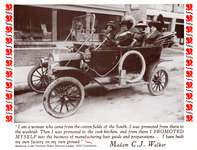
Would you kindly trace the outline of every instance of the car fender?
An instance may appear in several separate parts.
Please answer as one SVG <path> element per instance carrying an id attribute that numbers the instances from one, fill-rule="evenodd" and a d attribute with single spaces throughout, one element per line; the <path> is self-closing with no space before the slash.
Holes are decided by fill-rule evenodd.
<path id="1" fill-rule="evenodd" d="M 162 59 L 158 59 L 160 60 L 157 60 L 146 66 L 146 70 L 144 75 L 143 78 L 145 81 L 149 81 L 150 75 L 152 75 L 152 74 L 159 64 L 163 62 L 168 62 L 173 60 Z"/>
<path id="2" fill-rule="evenodd" d="M 75 78 L 81 82 L 84 86 L 88 84 L 93 80 L 95 79 L 90 76 L 85 72 L 77 68 L 68 66 L 55 66 L 53 70 L 54 73 L 53 73 L 56 77 L 60 77 L 67 76 Z"/>

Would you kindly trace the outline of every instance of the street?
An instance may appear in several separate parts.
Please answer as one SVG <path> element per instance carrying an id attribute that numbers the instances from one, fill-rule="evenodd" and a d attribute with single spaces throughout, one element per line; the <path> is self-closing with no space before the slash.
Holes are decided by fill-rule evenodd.
<path id="1" fill-rule="evenodd" d="M 30 92 L 15 93 L 15 101 L 17 101 L 17 105 L 15 102 L 15 123 L 60 123 L 58 122 L 66 123 L 94 123 L 92 122 L 109 123 L 113 122 L 119 123 L 129 122 L 138 123 L 169 122 L 184 122 L 184 62 L 183 53 L 177 53 L 174 58 L 173 55 L 174 54 L 166 52 L 162 54 L 162 57 L 173 59 L 173 63 L 171 62 L 161 63 L 161 65 L 167 69 L 169 76 L 169 80 L 168 87 L 166 91 L 163 95 L 159 96 L 153 96 L 150 94 L 146 85 L 136 85 L 131 88 L 127 89 L 122 89 L 114 90 L 109 92 L 105 92 L 102 88 L 98 86 L 90 87 L 86 87 L 87 94 L 85 98 L 84 102 L 79 110 L 73 115 L 69 117 L 60 119 L 55 118 L 49 115 L 44 109 L 42 102 L 42 94 L 38 94 L 34 92 L 28 91 Z"/>

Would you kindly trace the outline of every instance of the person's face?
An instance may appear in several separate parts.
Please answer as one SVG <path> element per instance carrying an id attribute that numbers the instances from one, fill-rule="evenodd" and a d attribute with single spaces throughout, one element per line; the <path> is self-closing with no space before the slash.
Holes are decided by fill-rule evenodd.
<path id="1" fill-rule="evenodd" d="M 139 32 L 142 32 L 143 30 L 143 28 L 141 27 L 139 27 L 137 28 Z"/>
<path id="2" fill-rule="evenodd" d="M 122 25 L 121 28 L 122 33 L 123 32 L 128 30 L 127 26 L 126 25 Z"/>
<path id="3" fill-rule="evenodd" d="M 112 31 L 112 27 L 111 26 L 107 26 L 107 32 L 111 32 Z"/>
<path id="4" fill-rule="evenodd" d="M 150 28 L 151 32 L 154 32 L 158 29 L 154 26 L 151 26 Z"/>

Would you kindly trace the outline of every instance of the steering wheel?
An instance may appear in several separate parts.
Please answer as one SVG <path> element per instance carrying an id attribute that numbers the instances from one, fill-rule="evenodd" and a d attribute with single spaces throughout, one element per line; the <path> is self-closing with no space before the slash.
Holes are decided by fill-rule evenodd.
<path id="1" fill-rule="evenodd" d="M 113 42 L 113 40 L 105 34 L 103 33 L 101 33 L 102 36 L 104 36 L 104 40 L 106 38 L 111 41 L 108 42 Z"/>
<path id="2" fill-rule="evenodd" d="M 101 44 L 94 49 L 94 51 L 96 51 L 102 46 L 104 45 L 102 44 L 111 45 L 110 43 L 114 43 L 114 40 L 109 37 L 105 34 L 103 33 L 98 34 L 104 36 L 104 38 Z M 108 41 L 107 42 L 107 40 L 108 40 Z"/>

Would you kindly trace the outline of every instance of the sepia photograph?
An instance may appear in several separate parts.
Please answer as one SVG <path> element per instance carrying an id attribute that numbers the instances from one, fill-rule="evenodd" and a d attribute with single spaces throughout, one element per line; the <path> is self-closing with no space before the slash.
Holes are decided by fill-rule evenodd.
<path id="1" fill-rule="evenodd" d="M 184 39 L 184 4 L 31 4 L 13 5 L 14 15 L 14 106 L 14 122 L 17 123 L 184 123 L 185 119 L 184 100 Z"/>

